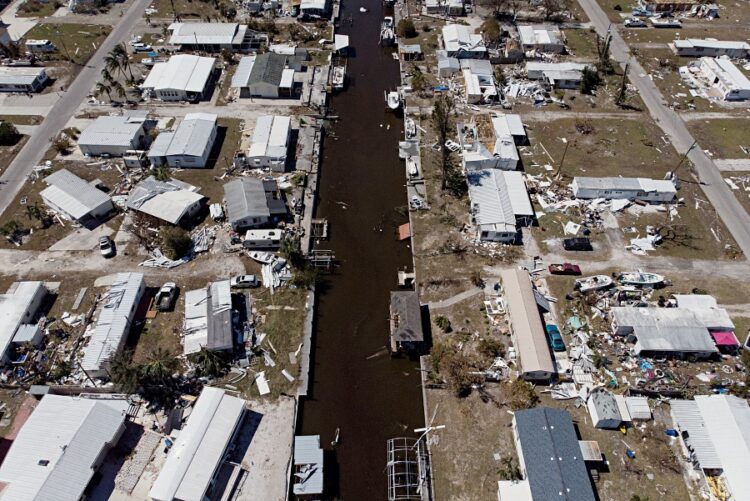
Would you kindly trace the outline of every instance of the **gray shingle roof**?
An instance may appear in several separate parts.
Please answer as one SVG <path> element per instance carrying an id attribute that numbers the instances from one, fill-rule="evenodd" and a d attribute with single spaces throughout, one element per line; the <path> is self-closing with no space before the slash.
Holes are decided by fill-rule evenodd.
<path id="1" fill-rule="evenodd" d="M 257 55 L 248 79 L 248 84 L 264 82 L 273 85 L 279 85 L 281 80 L 282 74 L 287 62 L 287 56 L 271 52 Z"/>
<path id="2" fill-rule="evenodd" d="M 420 342 L 424 340 L 424 334 L 422 328 L 420 305 L 417 292 L 411 291 L 391 291 L 390 307 L 392 331 L 392 335 L 395 340 L 401 342 Z"/>
<path id="3" fill-rule="evenodd" d="M 587 472 L 574 427 L 569 413 L 563 410 L 548 408 L 537 408 L 515 412 L 516 426 L 532 496 L 535 501 L 595 501 L 594 493 Z"/>

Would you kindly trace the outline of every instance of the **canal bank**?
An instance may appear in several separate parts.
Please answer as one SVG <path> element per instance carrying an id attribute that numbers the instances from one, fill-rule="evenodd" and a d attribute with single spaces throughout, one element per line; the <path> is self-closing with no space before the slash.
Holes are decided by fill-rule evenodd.
<path id="1" fill-rule="evenodd" d="M 418 360 L 390 359 L 387 348 L 389 331 L 388 318 L 389 292 L 397 288 L 397 270 L 412 268 L 409 245 L 396 239 L 396 226 L 407 221 L 403 165 L 398 158 L 397 147 L 404 126 L 401 119 L 385 110 L 384 91 L 396 89 L 400 82 L 398 63 L 391 57 L 396 48 L 380 48 L 378 42 L 384 7 L 376 0 L 342 5 L 339 33 L 349 35 L 352 49 L 348 64 L 348 85 L 345 91 L 332 98 L 330 113 L 339 117 L 324 145 L 316 217 L 329 220 L 330 239 L 317 247 L 333 250 L 339 265 L 335 273 L 326 277 L 318 289 L 308 396 L 302 400 L 298 434 L 320 434 L 325 450 L 325 498 L 382 500 L 387 498 L 386 445 L 388 439 L 401 436 L 414 437 L 413 429 L 424 425 Z M 341 442 L 334 448 L 330 444 L 339 428 Z"/>

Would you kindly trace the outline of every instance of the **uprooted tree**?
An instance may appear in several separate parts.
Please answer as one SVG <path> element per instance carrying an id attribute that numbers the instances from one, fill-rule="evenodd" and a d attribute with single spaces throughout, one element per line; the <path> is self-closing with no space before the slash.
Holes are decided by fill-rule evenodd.
<path id="1" fill-rule="evenodd" d="M 192 241 L 189 234 L 184 229 L 177 227 L 163 227 L 160 231 L 161 251 L 168 259 L 176 260 L 185 256 L 190 250 L 192 246 Z"/>
<path id="2" fill-rule="evenodd" d="M 442 179 L 441 188 L 444 192 L 448 187 L 449 178 L 452 167 L 450 160 L 450 152 L 445 145 L 447 141 L 452 122 L 452 115 L 454 111 L 454 103 L 449 97 L 443 94 L 436 99 L 433 106 L 432 117 L 435 127 L 437 131 L 441 155 L 441 163 Z"/>
<path id="3" fill-rule="evenodd" d="M 509 396 L 507 403 L 511 410 L 516 411 L 535 407 L 539 401 L 539 398 L 534 389 L 533 385 L 521 379 L 516 379 L 511 382 L 509 390 Z"/>

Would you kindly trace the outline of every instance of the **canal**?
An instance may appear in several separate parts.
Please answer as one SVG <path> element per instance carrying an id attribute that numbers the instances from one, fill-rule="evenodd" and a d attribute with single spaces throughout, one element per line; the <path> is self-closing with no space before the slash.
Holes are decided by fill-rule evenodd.
<path id="1" fill-rule="evenodd" d="M 313 342 L 310 395 L 302 403 L 298 434 L 320 434 L 325 455 L 325 499 L 362 500 L 387 500 L 386 439 L 402 436 L 415 437 L 413 429 L 424 425 L 418 361 L 406 359 L 391 359 L 387 349 L 389 330 L 389 291 L 397 289 L 397 270 L 411 267 L 411 254 L 407 243 L 396 240 L 397 226 L 408 221 L 406 210 L 405 167 L 398 158 L 397 143 L 403 136 L 403 121 L 385 109 L 384 90 L 394 90 L 399 84 L 398 62 L 391 56 L 396 48 L 380 48 L 378 43 L 383 7 L 379 0 L 343 1 L 339 33 L 349 35 L 351 47 L 347 73 L 347 89 L 331 99 L 331 114 L 339 116 L 324 144 L 316 217 L 329 219 L 331 239 L 318 247 L 333 249 L 339 264 L 335 273 L 326 277 L 320 289 Z M 340 443 L 334 449 L 330 444 L 340 427 Z M 368 13 L 360 13 L 360 7 L 368 8 Z"/>

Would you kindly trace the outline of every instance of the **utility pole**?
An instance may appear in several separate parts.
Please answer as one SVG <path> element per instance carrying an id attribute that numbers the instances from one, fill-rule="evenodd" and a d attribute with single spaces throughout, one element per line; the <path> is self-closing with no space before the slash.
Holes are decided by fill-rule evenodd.
<path id="1" fill-rule="evenodd" d="M 554 176 L 555 179 L 559 179 L 563 165 L 566 154 L 570 143 L 569 142 L 566 138 L 562 138 L 562 140 L 565 144 L 565 148 L 562 155 L 560 162 Z"/>
<path id="2" fill-rule="evenodd" d="M 673 177 L 676 177 L 677 173 L 678 170 L 687 158 L 687 157 L 690 152 L 697 144 L 697 140 L 694 140 L 694 141 L 691 145 L 681 157 L 679 162 L 676 166 L 672 171 L 671 173 Z"/>

